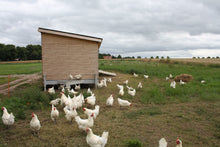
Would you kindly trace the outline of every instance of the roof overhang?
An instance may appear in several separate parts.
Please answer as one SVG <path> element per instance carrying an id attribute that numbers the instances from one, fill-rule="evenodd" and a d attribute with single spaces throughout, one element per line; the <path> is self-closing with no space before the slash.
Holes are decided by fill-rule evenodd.
<path id="1" fill-rule="evenodd" d="M 78 39 L 86 40 L 91 41 L 97 42 L 98 43 L 98 47 L 99 49 L 102 42 L 103 39 L 101 38 L 90 36 L 78 34 L 67 32 L 60 31 L 56 30 L 54 30 L 43 28 L 38 28 L 38 31 L 42 33 L 52 34 L 61 36 L 70 37 Z"/>

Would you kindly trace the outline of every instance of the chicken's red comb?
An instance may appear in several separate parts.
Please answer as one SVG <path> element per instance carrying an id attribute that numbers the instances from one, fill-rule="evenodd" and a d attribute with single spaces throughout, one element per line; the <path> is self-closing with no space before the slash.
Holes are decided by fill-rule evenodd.
<path id="1" fill-rule="evenodd" d="M 4 110 L 4 107 L 2 107 L 2 110 Z"/>
<path id="2" fill-rule="evenodd" d="M 179 138 L 176 139 L 176 144 L 180 144 Z"/>
<path id="3" fill-rule="evenodd" d="M 85 107 L 84 109 L 83 107 L 83 111 L 86 111 Z"/>

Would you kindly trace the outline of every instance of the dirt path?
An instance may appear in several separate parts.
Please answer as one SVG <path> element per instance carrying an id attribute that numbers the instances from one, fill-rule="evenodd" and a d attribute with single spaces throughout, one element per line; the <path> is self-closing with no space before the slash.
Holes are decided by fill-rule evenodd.
<path id="1" fill-rule="evenodd" d="M 11 91 L 15 89 L 17 87 L 23 84 L 32 82 L 33 81 L 40 79 L 42 77 L 41 74 L 37 73 L 33 73 L 35 74 L 30 74 L 14 75 L 9 75 L 12 77 L 16 77 L 20 78 L 16 80 L 10 82 L 9 85 L 10 86 L 9 91 Z M 7 83 L 0 85 L 0 94 L 7 94 L 8 92 L 8 83 Z M 8 77 L 8 75 L 3 75 L 1 76 L 0 77 Z"/>

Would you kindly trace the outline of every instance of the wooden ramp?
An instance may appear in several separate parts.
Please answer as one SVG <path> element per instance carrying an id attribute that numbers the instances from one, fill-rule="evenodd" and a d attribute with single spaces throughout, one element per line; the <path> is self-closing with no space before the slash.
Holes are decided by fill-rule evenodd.
<path id="1" fill-rule="evenodd" d="M 99 74 L 102 74 L 110 76 L 116 76 L 116 73 L 109 72 L 101 70 L 99 70 Z"/>

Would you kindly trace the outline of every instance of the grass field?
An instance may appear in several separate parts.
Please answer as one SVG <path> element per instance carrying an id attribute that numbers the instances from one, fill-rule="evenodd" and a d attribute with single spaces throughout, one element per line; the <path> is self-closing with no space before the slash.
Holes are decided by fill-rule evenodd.
<path id="1" fill-rule="evenodd" d="M 42 71 L 42 64 L 41 62 L 33 63 L 13 63 L 9 62 L 11 63 L 4 63 L 0 64 L 0 75 L 22 74 L 30 74 Z"/>
<path id="2" fill-rule="evenodd" d="M 112 78 L 113 82 L 108 84 L 108 88 L 92 89 L 96 96 L 96 104 L 100 105 L 100 113 L 94 123 L 93 132 L 99 135 L 104 131 L 109 131 L 109 139 L 106 147 L 127 146 L 126 144 L 130 141 L 136 140 L 141 143 L 143 147 L 148 146 L 153 147 L 158 146 L 158 140 L 164 136 L 168 142 L 168 146 L 174 147 L 177 136 L 183 141 L 183 146 L 192 147 L 210 146 L 218 147 L 220 144 L 220 68 L 210 66 L 179 64 L 168 64 L 156 62 L 144 62 L 137 60 L 129 60 L 125 61 L 117 60 L 103 60 L 99 62 L 99 68 L 104 70 L 116 72 L 117 76 Z M 9 98 L 1 96 L 0 105 L 8 108 L 9 112 L 13 112 L 17 118 L 15 124 L 11 129 L 7 130 L 0 121 L 0 145 L 4 146 L 88 146 L 86 143 L 86 134 L 77 128 L 76 123 L 70 124 L 66 121 L 61 105 L 57 108 L 60 112 L 60 117 L 57 124 L 53 124 L 50 118 L 50 107 L 48 103 L 50 99 L 56 98 L 58 94 L 54 96 L 50 96 L 42 91 L 42 83 L 40 81 L 34 84 L 28 84 L 17 88 Z M 138 81 L 143 83 L 143 89 L 137 89 L 137 93 L 134 98 L 128 95 L 125 89 L 125 95 L 121 98 L 126 99 L 132 102 L 134 106 L 127 108 L 120 108 L 117 103 L 118 91 L 116 84 L 120 84 L 128 78 L 130 86 L 137 88 Z M 185 85 L 179 85 L 174 89 L 169 87 L 171 80 L 167 81 L 165 79 L 170 73 L 174 76 L 184 73 L 193 75 L 193 80 Z M 29 124 L 31 117 L 31 112 L 35 112 L 38 116 L 42 125 L 40 132 L 39 137 L 33 136 L 29 128 Z M 113 92 L 115 100 L 113 107 L 105 107 L 105 101 Z M 140 75 L 135 79 L 131 74 L 133 71 Z M 147 74 L 151 77 L 148 79 L 144 79 L 142 74 Z M 82 110 L 78 110 L 79 115 L 85 118 Z M 200 83 L 201 80 L 206 80 L 205 84 Z M 86 103 L 83 107 L 90 107 Z M 80 90 L 85 93 L 86 89 Z"/>

